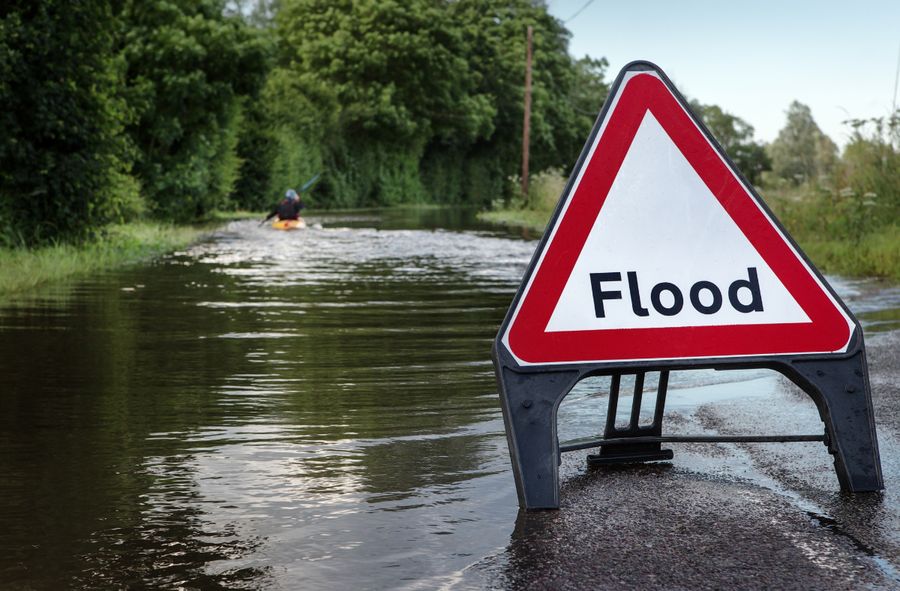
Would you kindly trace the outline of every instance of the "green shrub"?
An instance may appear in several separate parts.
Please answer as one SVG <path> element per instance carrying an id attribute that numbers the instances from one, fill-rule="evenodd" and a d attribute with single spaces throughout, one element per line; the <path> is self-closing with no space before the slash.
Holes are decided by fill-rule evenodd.
<path id="1" fill-rule="evenodd" d="M 241 121 L 241 97 L 254 95 L 263 83 L 267 68 L 270 46 L 263 33 L 247 25 L 239 16 L 224 16 L 225 2 L 218 0 L 171 0 L 164 2 L 125 0 L 121 15 L 124 31 L 121 41 L 126 65 L 127 96 L 137 115 L 127 129 L 136 149 L 135 173 L 141 182 L 153 215 L 163 219 L 186 221 L 201 217 L 218 207 L 227 207 L 236 182 L 241 162 L 236 152 Z"/>
<path id="2" fill-rule="evenodd" d="M 0 245 L 32 245 L 61 240 L 87 239 L 101 225 L 143 210 L 137 184 L 129 177 L 131 153 L 122 129 L 130 114 L 120 94 L 121 63 L 114 54 L 114 33 L 118 28 L 108 1 L 87 2 L 8 0 L 0 13 L 0 134 Z"/>

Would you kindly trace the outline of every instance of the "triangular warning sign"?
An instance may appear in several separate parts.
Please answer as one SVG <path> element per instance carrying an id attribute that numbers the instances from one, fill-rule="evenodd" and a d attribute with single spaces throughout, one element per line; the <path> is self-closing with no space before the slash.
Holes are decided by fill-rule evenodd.
<path id="1" fill-rule="evenodd" d="M 639 62 L 626 67 L 612 91 L 529 270 L 502 332 L 502 342 L 519 364 L 530 365 L 751 357 L 843 352 L 848 348 L 856 325 L 816 271 L 794 245 L 661 72 L 650 64 Z"/>

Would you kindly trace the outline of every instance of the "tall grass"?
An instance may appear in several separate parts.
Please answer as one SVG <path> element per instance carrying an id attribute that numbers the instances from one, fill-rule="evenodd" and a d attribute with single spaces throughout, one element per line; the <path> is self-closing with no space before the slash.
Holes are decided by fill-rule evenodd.
<path id="1" fill-rule="evenodd" d="M 900 281 L 900 223 L 886 199 L 880 203 L 876 194 L 867 192 L 861 194 L 847 188 L 837 191 L 802 186 L 790 189 L 780 188 L 763 189 L 763 194 L 768 205 L 811 260 L 824 272 L 850 276 L 875 276 Z"/>
<path id="2" fill-rule="evenodd" d="M 492 210 L 480 213 L 478 217 L 484 220 L 503 225 L 525 227 L 539 232 L 544 230 L 568 181 L 561 169 L 551 169 L 539 173 L 531 177 L 529 184 L 527 197 L 517 197 L 507 203 L 495 203 Z M 510 190 L 518 196 L 519 177 L 514 177 L 509 180 L 516 188 Z"/>
<path id="3" fill-rule="evenodd" d="M 827 273 L 850 276 L 866 276 L 887 278 L 896 281 L 900 281 L 900 223 L 876 229 L 865 235 L 856 243 L 838 239 L 824 239 L 820 236 L 798 235 L 794 236 L 809 258 L 822 270 Z"/>
<path id="4" fill-rule="evenodd" d="M 0 297 L 11 297 L 46 284 L 79 277 L 101 270 L 145 260 L 166 252 L 180 248 L 197 239 L 205 231 L 202 227 L 170 225 L 143 222 L 108 226 L 99 237 L 81 244 L 60 244 L 32 249 L 0 249 Z"/>

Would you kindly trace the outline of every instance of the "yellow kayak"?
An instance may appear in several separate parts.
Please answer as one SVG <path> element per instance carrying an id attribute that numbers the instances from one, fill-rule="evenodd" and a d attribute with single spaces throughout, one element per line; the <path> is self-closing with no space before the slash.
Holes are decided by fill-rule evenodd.
<path id="1" fill-rule="evenodd" d="M 272 223 L 272 228 L 279 230 L 290 230 L 304 228 L 306 227 L 305 221 L 301 218 L 296 219 L 276 220 Z"/>

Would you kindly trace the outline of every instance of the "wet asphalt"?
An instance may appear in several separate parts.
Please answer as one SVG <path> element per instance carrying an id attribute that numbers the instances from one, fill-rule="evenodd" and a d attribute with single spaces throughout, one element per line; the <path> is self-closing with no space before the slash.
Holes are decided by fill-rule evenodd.
<path id="1" fill-rule="evenodd" d="M 886 490 L 880 493 L 841 494 L 831 458 L 822 443 L 740 444 L 673 444 L 674 461 L 609 468 L 586 468 L 587 451 L 563 454 L 560 511 L 520 512 L 508 547 L 468 568 L 459 584 L 460 588 L 520 589 L 779 589 L 816 590 L 900 589 L 900 330 L 867 336 L 867 351 L 878 437 Z M 782 404 L 755 398 L 699 407 L 688 415 L 665 416 L 664 433 L 821 433 L 822 425 L 808 397 L 784 379 Z"/>

